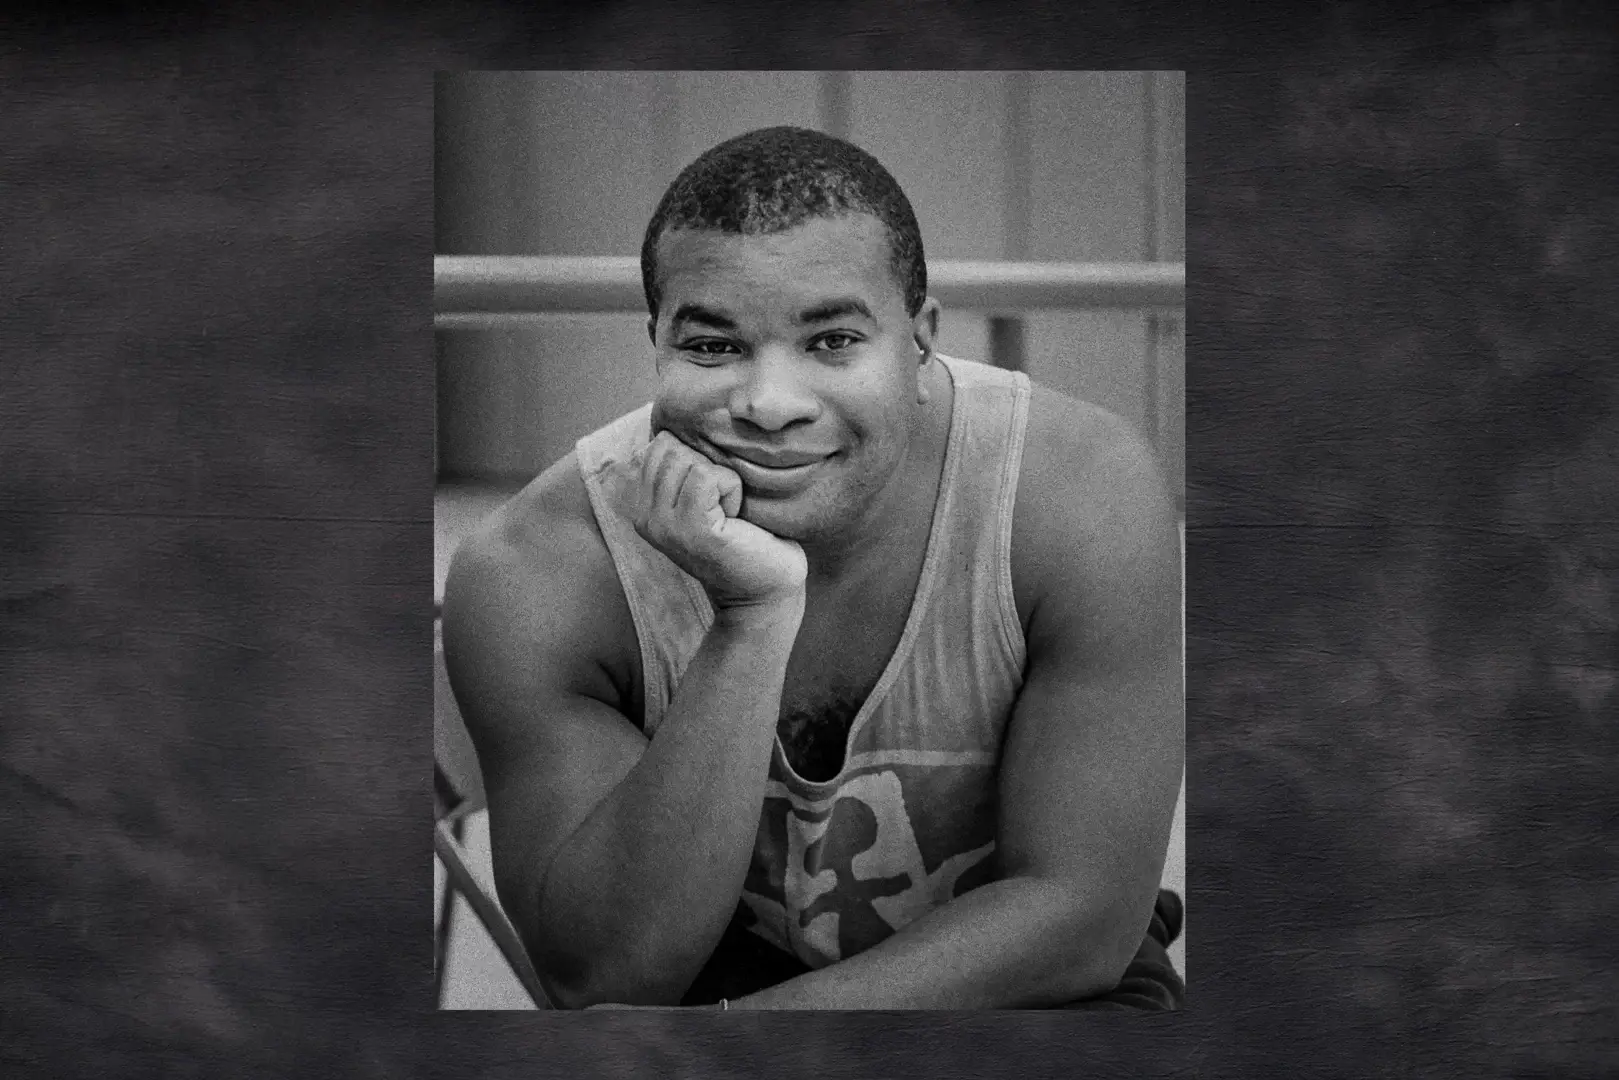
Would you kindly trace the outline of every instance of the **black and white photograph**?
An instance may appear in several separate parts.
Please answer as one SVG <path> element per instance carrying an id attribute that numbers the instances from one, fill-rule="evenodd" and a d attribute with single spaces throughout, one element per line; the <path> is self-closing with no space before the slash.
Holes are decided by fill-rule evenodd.
<path id="1" fill-rule="evenodd" d="M 1195 10 L 1173 5 L 600 2 L 580 5 L 27 8 L 7 22 L 4 374 L 0 402 L 0 1078 L 675 1078 L 1616 1076 L 1619 880 L 1619 529 L 1611 509 L 1618 471 L 1619 23 L 1595 0 Z M 1095 1010 L 1170 1013 L 1157 1023 L 1094 1024 Z"/>
<path id="2" fill-rule="evenodd" d="M 437 363 L 435 969 L 440 1008 L 979 1009 L 1180 1009 L 1185 975 L 1182 515 L 1183 77 L 1173 72 L 470 72 L 438 75 L 435 90 L 435 343 Z"/>

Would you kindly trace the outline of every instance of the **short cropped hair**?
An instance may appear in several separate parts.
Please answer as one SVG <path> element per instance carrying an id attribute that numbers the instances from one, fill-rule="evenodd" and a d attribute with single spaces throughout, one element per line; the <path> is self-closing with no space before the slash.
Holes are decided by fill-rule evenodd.
<path id="1" fill-rule="evenodd" d="M 658 241 L 667 230 L 707 229 L 745 235 L 767 234 L 789 230 L 814 217 L 837 217 L 854 212 L 876 216 L 889 234 L 891 268 L 903 293 L 907 315 L 916 316 L 926 299 L 927 280 L 922 241 L 912 206 L 893 177 L 874 157 L 853 144 L 817 131 L 787 125 L 746 132 L 709 149 L 684 169 L 667 189 L 648 225 L 641 250 L 643 286 L 649 312 L 655 319 L 662 299 L 657 260 Z"/>

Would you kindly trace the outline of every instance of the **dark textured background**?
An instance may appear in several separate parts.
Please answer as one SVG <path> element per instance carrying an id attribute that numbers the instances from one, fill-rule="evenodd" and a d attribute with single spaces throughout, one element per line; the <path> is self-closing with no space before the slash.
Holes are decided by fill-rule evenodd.
<path id="1" fill-rule="evenodd" d="M 1012 4 L 662 5 L 634 0 L 562 16 L 518 5 L 394 17 L 197 14 L 36 23 L 0 48 L 3 282 L 0 321 L 0 1074 L 8 1076 L 529 1076 L 1411 1075 L 1605 1076 L 1619 1070 L 1616 558 L 1619 445 L 1612 342 L 1619 331 L 1619 34 L 1603 5 L 1495 5 L 1464 16 L 1435 5 L 1387 19 L 1350 7 L 1291 26 L 1240 15 L 1191 23 L 1176 5 L 1078 17 Z M 1190 1010 L 1164 1018 L 438 1014 L 430 1004 L 429 751 L 431 69 L 650 66 L 1176 67 L 1188 69 L 1189 894 L 1196 930 Z"/>

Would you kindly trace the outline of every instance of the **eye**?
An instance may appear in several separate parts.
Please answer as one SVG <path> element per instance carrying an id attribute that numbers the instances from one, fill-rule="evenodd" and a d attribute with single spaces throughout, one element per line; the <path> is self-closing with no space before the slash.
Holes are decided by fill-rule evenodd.
<path id="1" fill-rule="evenodd" d="M 860 339 L 854 335 L 846 332 L 833 332 L 823 336 L 817 340 L 816 344 L 833 352 L 843 352 L 859 343 Z"/>
<path id="2" fill-rule="evenodd" d="M 736 348 L 732 343 L 721 340 L 706 339 L 681 344 L 678 348 L 693 358 L 696 362 L 713 364 L 718 362 Z"/>

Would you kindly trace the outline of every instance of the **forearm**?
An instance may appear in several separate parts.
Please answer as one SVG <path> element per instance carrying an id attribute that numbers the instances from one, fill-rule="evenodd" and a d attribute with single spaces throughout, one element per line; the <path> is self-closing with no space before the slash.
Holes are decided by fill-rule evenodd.
<path id="1" fill-rule="evenodd" d="M 853 957 L 730 1003 L 732 1009 L 954 1009 L 1041 1008 L 1108 991 L 1117 983 L 1137 942 L 1121 958 L 1121 941 L 1102 919 L 1081 918 L 1075 889 L 1037 878 L 1011 878 L 984 885 L 919 919 L 880 944 Z"/>
<path id="2" fill-rule="evenodd" d="M 733 619 L 721 616 L 686 669 L 666 715 L 639 762 L 563 844 L 544 875 L 539 904 L 543 939 L 554 944 L 545 963 L 579 1004 L 610 1000 L 641 1004 L 674 1004 L 700 969 L 734 912 L 756 836 L 785 672 L 802 608 L 791 605 Z"/>

